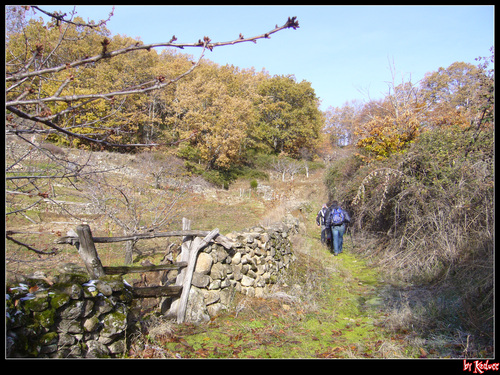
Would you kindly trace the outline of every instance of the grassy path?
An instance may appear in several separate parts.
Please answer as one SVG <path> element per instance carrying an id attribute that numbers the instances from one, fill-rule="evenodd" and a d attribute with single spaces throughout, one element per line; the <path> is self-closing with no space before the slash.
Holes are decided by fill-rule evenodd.
<path id="1" fill-rule="evenodd" d="M 446 341 L 437 344 L 423 338 L 405 324 L 398 325 L 404 328 L 397 331 L 391 330 L 389 322 L 400 314 L 398 310 L 391 310 L 387 286 L 378 281 L 378 272 L 363 259 L 354 253 L 352 239 L 349 235 L 344 238 L 344 252 L 337 258 L 321 245 L 319 229 L 315 223 L 316 212 L 314 207 L 320 207 L 325 198 L 321 185 L 324 173 L 320 170 L 311 175 L 309 179 L 295 183 L 291 190 L 296 191 L 298 199 L 311 208 L 298 213 L 302 227 L 301 234 L 295 237 L 293 243 L 296 260 L 274 287 L 268 298 L 251 298 L 237 294 L 232 308 L 203 325 L 186 324 L 178 325 L 160 320 L 151 322 L 149 334 L 133 344 L 129 356 L 143 358 L 274 358 L 279 359 L 312 358 L 451 358 L 459 357 L 463 347 Z M 256 203 L 251 200 L 247 203 L 251 208 Z"/>
<path id="2" fill-rule="evenodd" d="M 353 243 L 349 235 L 345 237 L 343 253 L 335 258 L 320 242 L 319 229 L 315 224 L 316 211 L 312 209 L 301 214 L 300 220 L 304 227 L 302 232 L 294 242 L 294 252 L 297 258 L 284 277 L 275 287 L 269 298 L 253 298 L 237 295 L 233 308 L 207 323 L 198 325 L 190 324 L 177 325 L 166 322 L 154 322 L 150 325 L 154 328 L 141 344 L 132 346 L 130 357 L 175 358 L 418 358 L 421 354 L 420 350 L 407 347 L 404 338 L 387 331 L 381 324 L 385 318 L 384 301 L 378 296 L 381 288 L 377 281 L 377 272 L 351 251 Z M 321 207 L 324 192 L 321 186 L 323 171 L 318 171 L 303 184 L 301 194 L 313 207 Z"/>
<path id="3" fill-rule="evenodd" d="M 300 254 L 296 267 L 289 272 L 301 276 L 310 287 L 309 298 L 294 299 L 286 292 L 276 293 L 274 298 L 250 298 L 238 297 L 234 308 L 206 324 L 197 325 L 187 324 L 165 328 L 163 334 L 157 332 L 149 336 L 146 348 L 139 353 L 132 353 L 142 356 L 177 358 L 388 358 L 415 358 L 421 354 L 417 350 L 406 348 L 403 339 L 388 333 L 378 323 L 383 317 L 382 301 L 377 294 L 378 288 L 375 271 L 349 252 L 349 242 L 341 256 L 334 257 L 314 239 L 310 239 L 309 246 L 316 245 L 315 253 Z M 298 287 L 284 284 L 281 290 L 291 290 Z"/>

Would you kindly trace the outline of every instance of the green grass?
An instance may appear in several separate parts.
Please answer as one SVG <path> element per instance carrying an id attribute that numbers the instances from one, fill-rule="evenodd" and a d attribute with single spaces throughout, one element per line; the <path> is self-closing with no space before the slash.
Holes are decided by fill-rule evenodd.
<path id="1" fill-rule="evenodd" d="M 236 298 L 233 308 L 220 315 L 208 323 L 199 325 L 187 324 L 172 326 L 169 334 L 155 339 L 154 343 L 170 356 L 186 358 L 350 358 L 413 357 L 418 356 L 418 351 L 407 346 L 405 342 L 376 324 L 384 313 L 376 298 L 378 289 L 377 272 L 355 256 L 349 253 L 349 243 L 341 256 L 334 257 L 314 239 L 317 247 L 308 253 L 298 252 L 299 258 L 289 271 L 289 277 L 286 282 L 310 283 L 311 285 L 301 285 L 304 289 L 311 288 L 322 293 L 314 297 L 314 301 L 307 300 L 305 294 L 310 295 L 309 291 L 303 290 L 304 294 L 300 300 L 292 303 L 270 298 L 251 298 L 240 296 Z M 304 273 L 308 265 L 316 268 L 309 278 Z M 289 286 L 282 285 L 281 289 L 291 293 Z M 325 267 L 318 271 L 318 261 Z M 373 300 L 371 304 L 365 302 Z"/>

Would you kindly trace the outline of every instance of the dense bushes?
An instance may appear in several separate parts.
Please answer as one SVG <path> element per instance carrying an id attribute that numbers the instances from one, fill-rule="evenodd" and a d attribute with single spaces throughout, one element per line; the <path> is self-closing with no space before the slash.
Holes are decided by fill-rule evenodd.
<path id="1" fill-rule="evenodd" d="M 378 103 L 370 102 L 360 108 L 349 106 L 332 114 L 333 125 L 348 132 L 355 124 L 358 129 L 357 153 L 332 165 L 325 180 L 331 196 L 343 201 L 346 208 L 351 210 L 355 229 L 371 242 L 368 246 L 358 246 L 357 250 L 371 257 L 384 271 L 384 279 L 405 285 L 411 289 L 425 288 L 431 298 L 412 302 L 415 308 L 418 304 L 428 312 L 426 324 L 438 320 L 444 329 L 480 333 L 477 337 L 493 338 L 493 286 L 494 186 L 493 154 L 494 144 L 494 70 L 489 67 L 494 60 L 493 56 L 476 59 L 481 62 L 478 66 L 458 62 L 429 75 L 417 86 L 409 82 L 392 88 L 386 98 Z M 443 316 L 453 316 L 453 325 L 444 322 Z M 413 128 L 410 139 L 400 137 Z M 373 122 L 373 118 L 384 121 Z"/>
<path id="2" fill-rule="evenodd" d="M 333 165 L 328 172 L 325 182 L 333 195 L 344 201 L 347 207 L 353 211 L 354 225 L 364 233 L 377 236 L 377 245 L 369 249 L 363 248 L 357 249 L 373 257 L 393 280 L 429 285 L 460 297 L 460 314 L 464 325 L 491 334 L 493 314 L 493 259 L 494 211 L 493 130 L 484 131 L 478 136 L 472 132 L 449 127 L 425 132 L 404 154 L 396 154 L 385 160 L 362 166 L 355 155 Z"/>

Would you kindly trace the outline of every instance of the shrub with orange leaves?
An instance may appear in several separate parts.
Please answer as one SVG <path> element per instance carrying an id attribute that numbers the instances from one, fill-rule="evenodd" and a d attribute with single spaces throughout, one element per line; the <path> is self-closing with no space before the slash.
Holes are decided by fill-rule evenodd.
<path id="1" fill-rule="evenodd" d="M 402 114 L 396 118 L 390 116 L 376 116 L 370 121 L 364 125 L 363 129 L 356 134 L 363 137 L 357 143 L 357 147 L 363 148 L 372 153 L 379 159 L 386 157 L 393 153 L 403 151 L 420 133 L 420 121 L 414 112 L 407 110 Z"/>

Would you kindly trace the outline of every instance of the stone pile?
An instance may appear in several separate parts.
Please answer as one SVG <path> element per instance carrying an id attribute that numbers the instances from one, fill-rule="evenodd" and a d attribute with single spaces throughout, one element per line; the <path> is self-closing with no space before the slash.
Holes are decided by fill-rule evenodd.
<path id="1" fill-rule="evenodd" d="M 61 274 L 57 276 L 55 284 L 49 286 L 44 280 L 28 279 L 26 284 L 8 287 L 6 297 L 7 357 L 70 358 L 102 358 L 120 356 L 126 351 L 126 333 L 128 326 L 128 306 L 132 300 L 131 288 L 125 284 L 120 276 L 106 276 L 98 280 L 90 280 L 84 268 L 68 263 Z"/>

